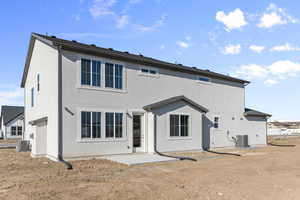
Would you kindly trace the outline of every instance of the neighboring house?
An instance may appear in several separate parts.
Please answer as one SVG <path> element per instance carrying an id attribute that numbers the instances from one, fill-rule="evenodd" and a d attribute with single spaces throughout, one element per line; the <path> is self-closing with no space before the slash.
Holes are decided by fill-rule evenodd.
<path id="1" fill-rule="evenodd" d="M 30 140 L 33 156 L 46 156 L 53 159 L 103 155 L 112 154 L 124 154 L 138 152 L 145 152 L 152 153 L 156 150 L 162 152 L 196 150 L 201 150 L 205 148 L 231 147 L 235 145 L 234 141 L 235 135 L 248 135 L 250 145 L 266 145 L 266 120 L 270 115 L 245 108 L 245 86 L 250 82 L 209 71 L 170 63 L 139 55 L 102 48 L 73 41 L 69 41 L 38 34 L 32 33 L 21 85 L 24 89 L 25 95 L 25 139 Z"/>
<path id="2" fill-rule="evenodd" d="M 268 122 L 268 135 L 287 135 L 300 134 L 300 122 L 281 122 L 275 121 L 273 122 Z"/>
<path id="3" fill-rule="evenodd" d="M 23 133 L 24 119 L 24 107 L 18 106 L 2 106 L 1 108 L 0 127 L 0 138 L 8 139 L 15 138 L 22 138 Z"/>

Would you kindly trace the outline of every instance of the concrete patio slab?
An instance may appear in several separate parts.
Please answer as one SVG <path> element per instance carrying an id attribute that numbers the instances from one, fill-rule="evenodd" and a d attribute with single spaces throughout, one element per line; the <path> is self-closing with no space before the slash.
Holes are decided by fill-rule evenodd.
<path id="1" fill-rule="evenodd" d="M 179 159 L 162 156 L 155 154 L 128 154 L 124 155 L 116 155 L 104 156 L 103 158 L 108 160 L 124 164 L 129 165 L 136 165 L 148 163 L 159 162 L 177 161 Z"/>
<path id="2" fill-rule="evenodd" d="M 0 145 L 0 149 L 5 149 L 12 148 L 16 148 L 17 144 L 13 143 L 6 143 L 8 144 L 4 143 L 6 144 L 3 143 L 1 144 Z"/>

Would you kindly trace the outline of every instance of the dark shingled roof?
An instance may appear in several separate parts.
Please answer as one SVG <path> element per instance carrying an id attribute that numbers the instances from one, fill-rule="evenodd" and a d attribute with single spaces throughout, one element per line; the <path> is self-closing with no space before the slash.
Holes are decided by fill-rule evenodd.
<path id="1" fill-rule="evenodd" d="M 245 112 L 244 115 L 247 116 L 251 116 L 266 117 L 271 117 L 272 115 L 265 113 L 254 110 L 249 108 L 245 108 Z"/>
<path id="2" fill-rule="evenodd" d="M 73 40 L 71 41 L 57 38 L 53 36 L 48 36 L 36 33 L 32 33 L 29 47 L 25 65 L 21 86 L 24 87 L 29 66 L 29 61 L 30 61 L 34 43 L 35 39 L 42 41 L 52 46 L 60 46 L 62 49 L 72 51 L 98 56 L 130 62 L 139 64 L 146 65 L 163 68 L 171 70 L 177 71 L 194 74 L 202 75 L 228 81 L 235 82 L 248 85 L 249 81 L 244 80 L 213 72 L 212 71 L 199 69 L 195 67 L 183 66 L 185 65 L 171 63 L 159 60 L 141 55 L 132 54 L 127 52 L 116 51 L 111 48 L 106 48 L 98 47 L 93 44 L 90 45 L 81 43 Z"/>
<path id="3" fill-rule="evenodd" d="M 208 109 L 187 98 L 184 96 L 176 96 L 171 98 L 170 98 L 154 103 L 143 107 L 143 109 L 150 111 L 154 109 L 156 109 L 179 101 L 183 101 L 189 104 L 202 112 L 208 113 Z"/>
<path id="4" fill-rule="evenodd" d="M 22 106 L 2 106 L 1 109 L 1 119 L 3 118 L 4 125 L 8 124 L 10 122 L 19 116 L 24 114 L 24 107 Z"/>

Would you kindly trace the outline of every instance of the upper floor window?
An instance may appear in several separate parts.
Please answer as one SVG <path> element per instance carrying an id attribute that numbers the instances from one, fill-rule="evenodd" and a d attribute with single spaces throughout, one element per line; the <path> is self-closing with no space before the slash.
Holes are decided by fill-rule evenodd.
<path id="1" fill-rule="evenodd" d="M 34 88 L 31 88 L 31 107 L 34 107 L 34 102 L 35 104 L 34 99 Z"/>
<path id="2" fill-rule="evenodd" d="M 118 64 L 106 63 L 105 66 L 105 87 L 108 88 L 122 89 L 123 87 L 123 66 Z"/>
<path id="3" fill-rule="evenodd" d="M 210 83 L 211 81 L 211 79 L 207 77 L 199 76 L 197 78 L 198 83 L 199 82 Z"/>
<path id="4" fill-rule="evenodd" d="M 187 115 L 176 115 L 172 114 L 171 116 L 170 114 L 170 137 L 187 137 L 189 134 L 189 116 Z"/>
<path id="5" fill-rule="evenodd" d="M 220 119 L 219 117 L 214 117 L 214 123 L 213 124 L 214 128 L 217 128 L 215 129 L 219 128 L 219 124 L 220 122 L 219 123 Z"/>
<path id="6" fill-rule="evenodd" d="M 142 67 L 141 69 L 140 67 L 140 71 L 142 74 L 151 75 L 157 75 L 158 73 L 159 72 L 155 69 Z"/>
<path id="7" fill-rule="evenodd" d="M 101 63 L 100 61 L 84 59 L 81 59 L 81 84 L 84 85 L 88 85 L 93 86 L 100 87 L 101 83 Z"/>
<path id="8" fill-rule="evenodd" d="M 37 90 L 39 93 L 40 89 L 40 74 L 37 74 Z"/>

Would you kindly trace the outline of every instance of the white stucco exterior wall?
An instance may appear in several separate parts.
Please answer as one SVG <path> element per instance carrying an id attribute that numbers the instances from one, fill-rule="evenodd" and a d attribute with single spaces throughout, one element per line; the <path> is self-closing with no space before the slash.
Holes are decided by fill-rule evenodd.
<path id="1" fill-rule="evenodd" d="M 64 138 L 63 153 L 66 157 L 108 154 L 127 153 L 133 152 L 130 148 L 131 136 L 131 119 L 127 116 L 126 131 L 126 139 L 123 141 L 103 141 L 81 142 L 78 139 L 80 132 L 80 110 L 121 111 L 125 113 L 129 110 L 142 110 L 143 106 L 175 96 L 182 95 L 209 109 L 209 113 L 207 113 L 205 123 L 202 128 L 206 133 L 210 146 L 216 147 L 233 146 L 234 144 L 226 135 L 228 131 L 235 133 L 235 135 L 243 133 L 244 128 L 242 124 L 236 126 L 237 122 L 231 118 L 239 119 L 243 117 L 245 105 L 244 104 L 244 88 L 243 84 L 220 80 L 216 79 L 212 79 L 211 83 L 200 83 L 196 81 L 197 77 L 196 75 L 162 69 L 157 68 L 159 75 L 154 77 L 144 75 L 140 73 L 140 69 L 141 65 L 98 57 L 63 51 L 63 57 L 62 61 L 63 71 L 63 108 L 67 107 L 75 115 L 72 115 L 63 109 L 63 132 Z M 94 59 L 101 61 L 102 79 L 101 83 L 102 88 L 81 87 L 80 82 L 80 64 L 81 58 Z M 122 64 L 124 68 L 124 78 L 123 83 L 124 89 L 121 91 L 111 91 L 104 88 L 104 66 L 105 62 Z M 212 125 L 214 116 L 219 116 L 221 128 L 217 130 L 221 136 L 214 139 Z M 150 131 L 151 127 L 147 125 L 147 130 Z M 152 140 L 149 140 L 149 146 Z"/>
<path id="2" fill-rule="evenodd" d="M 48 45 L 36 40 L 35 42 L 29 69 L 24 89 L 25 95 L 25 134 L 23 139 L 33 141 L 30 137 L 32 133 L 34 137 L 36 133 L 36 127 L 29 124 L 30 121 L 36 120 L 44 117 L 48 117 L 47 133 L 47 139 L 48 143 L 47 148 L 47 155 L 50 157 L 56 158 L 58 154 L 58 86 L 58 51 Z M 31 88 L 34 88 L 34 107 L 31 107 Z M 40 92 L 37 91 L 37 74 L 40 74 Z"/>

